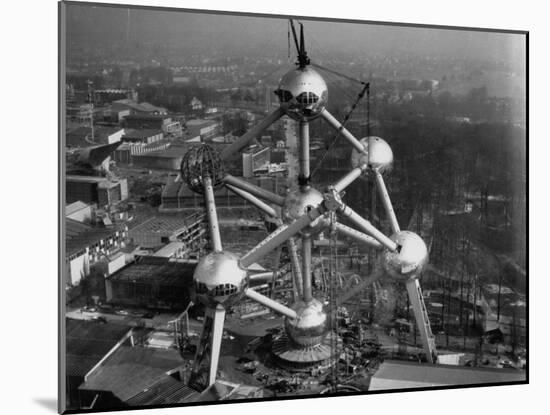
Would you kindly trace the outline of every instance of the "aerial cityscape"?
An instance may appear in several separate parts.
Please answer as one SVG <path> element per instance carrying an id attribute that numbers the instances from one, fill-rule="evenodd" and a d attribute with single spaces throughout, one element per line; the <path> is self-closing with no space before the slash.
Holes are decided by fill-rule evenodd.
<path id="1" fill-rule="evenodd" d="M 315 20 L 62 3 L 65 84 L 62 92 L 65 195 L 63 234 L 64 255 L 61 338 L 64 409 L 78 411 L 142 408 L 219 401 L 324 396 L 397 390 L 520 383 L 527 382 L 527 223 L 526 44 L 524 34 Z"/>

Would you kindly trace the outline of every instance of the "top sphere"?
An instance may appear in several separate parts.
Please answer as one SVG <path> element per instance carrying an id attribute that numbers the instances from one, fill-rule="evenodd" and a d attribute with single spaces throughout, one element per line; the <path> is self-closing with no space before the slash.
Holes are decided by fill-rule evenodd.
<path id="1" fill-rule="evenodd" d="M 308 121 L 314 119 L 323 111 L 327 104 L 328 100 L 328 91 L 326 83 L 320 74 L 309 66 L 304 68 L 297 68 L 290 71 L 283 76 L 279 84 L 279 88 L 275 92 L 279 98 L 281 107 L 288 116 L 296 120 L 301 120 Z"/>
<path id="2" fill-rule="evenodd" d="M 396 251 L 386 251 L 383 257 L 384 261 L 384 267 L 390 276 L 399 280 L 406 280 L 418 278 L 428 261 L 428 250 L 422 238 L 415 233 L 408 231 L 399 231 L 390 237 L 400 248 Z"/>
<path id="3" fill-rule="evenodd" d="M 180 172 L 182 177 L 186 182 L 190 189 L 197 193 L 204 193 L 204 188 L 203 179 L 210 178 L 213 188 L 221 185 L 224 174 L 224 170 L 222 162 L 217 152 L 210 146 L 206 144 L 192 146 L 183 157 L 180 168 Z"/>
<path id="4" fill-rule="evenodd" d="M 380 137 L 371 136 L 362 138 L 360 142 L 364 147 L 366 151 L 361 153 L 355 149 L 353 149 L 351 157 L 351 163 L 353 168 L 359 167 L 365 163 L 374 169 L 378 169 L 380 173 L 383 173 L 390 170 L 393 162 L 393 153 L 388 143 Z"/>

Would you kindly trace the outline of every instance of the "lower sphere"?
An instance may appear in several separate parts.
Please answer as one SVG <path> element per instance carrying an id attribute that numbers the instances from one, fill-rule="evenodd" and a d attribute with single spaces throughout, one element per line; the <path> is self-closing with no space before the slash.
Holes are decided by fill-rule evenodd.
<path id="1" fill-rule="evenodd" d="M 318 299 L 313 299 L 309 302 L 299 301 L 291 307 L 297 314 L 297 318 L 293 319 L 285 318 L 285 330 L 288 337 L 295 343 L 301 346 L 312 346 L 320 343 L 326 335 L 328 328 L 328 320 L 327 315 L 323 308 L 323 304 Z"/>

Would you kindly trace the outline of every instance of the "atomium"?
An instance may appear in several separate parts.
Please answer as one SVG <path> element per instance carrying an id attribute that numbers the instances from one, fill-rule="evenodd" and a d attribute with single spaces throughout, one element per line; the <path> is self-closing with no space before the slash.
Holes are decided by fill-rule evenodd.
<path id="1" fill-rule="evenodd" d="M 201 259 L 193 275 L 196 299 L 206 306 L 205 319 L 192 373 L 200 373 L 202 365 L 209 365 L 208 383 L 215 381 L 226 309 L 247 298 L 284 316 L 284 333 L 273 341 L 273 354 L 284 367 L 308 370 L 314 367 L 327 367 L 337 361 L 342 345 L 335 316 L 339 299 L 332 290 L 328 299 L 314 288 L 312 255 L 316 236 L 327 228 L 331 229 L 331 261 L 338 261 L 337 253 L 332 248 L 338 233 L 368 247 L 381 250 L 382 270 L 363 278 L 371 284 L 383 277 L 389 277 L 405 283 L 422 340 L 427 362 L 434 363 L 435 347 L 418 279 L 428 260 L 428 248 L 416 233 L 401 230 L 382 175 L 390 170 L 393 162 L 393 151 L 381 137 L 369 136 L 358 140 L 327 110 L 328 92 L 326 83 L 318 73 L 309 67 L 302 34 L 299 46 L 295 35 L 298 52 L 298 67 L 283 75 L 277 92 L 281 105 L 222 152 L 222 159 L 226 160 L 245 148 L 268 127 L 285 115 L 299 122 L 299 168 L 296 185 L 289 184 L 290 189 L 284 197 L 240 178 L 225 174 L 221 159 L 214 150 L 206 145 L 194 148 L 182 160 L 181 175 L 193 191 L 204 194 L 212 252 Z M 258 209 L 279 227 L 242 256 L 223 250 L 213 188 L 222 185 Z M 311 178 L 309 138 L 309 121 L 319 117 L 347 140 L 353 149 L 351 156 L 352 169 L 322 193 L 310 185 Z M 372 176 L 392 232 L 389 237 L 343 202 L 344 190 L 362 175 Z M 262 273 L 275 284 L 279 279 L 291 284 L 292 307 L 278 302 L 276 290 L 271 298 L 248 286 L 251 280 L 259 281 L 258 275 L 249 276 L 249 271 L 269 254 L 278 251 L 278 257 L 272 270 Z M 287 246 L 292 272 L 282 272 L 279 261 L 283 243 Z M 343 217 L 358 229 L 353 228 L 338 221 L 338 217 Z M 326 299 L 332 308 L 327 312 L 322 304 Z M 297 235 L 301 240 L 301 250 L 299 254 Z M 339 277 L 331 272 L 330 279 Z"/>
<path id="2" fill-rule="evenodd" d="M 311 68 L 306 67 L 304 68 L 297 68 L 290 71 L 282 77 L 278 88 L 275 92 L 279 99 L 281 107 L 288 116 L 295 120 L 309 121 L 315 119 L 325 108 L 328 102 L 328 91 L 327 86 L 323 78 L 318 72 Z"/>

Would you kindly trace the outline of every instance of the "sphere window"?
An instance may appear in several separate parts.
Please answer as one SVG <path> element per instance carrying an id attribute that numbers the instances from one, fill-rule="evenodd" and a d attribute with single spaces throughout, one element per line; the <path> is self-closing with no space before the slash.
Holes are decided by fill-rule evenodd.
<path id="1" fill-rule="evenodd" d="M 309 92 L 304 92 L 299 95 L 298 95 L 296 99 L 300 104 L 307 105 L 313 104 L 317 102 L 318 102 L 319 98 L 315 93 Z"/>
<path id="2" fill-rule="evenodd" d="M 196 292 L 200 294 L 206 294 L 208 291 L 207 286 L 203 283 L 197 282 L 196 285 Z"/>
<path id="3" fill-rule="evenodd" d="M 290 91 L 286 90 L 278 89 L 276 92 L 281 102 L 286 102 L 290 101 L 293 97 L 292 93 Z"/>

